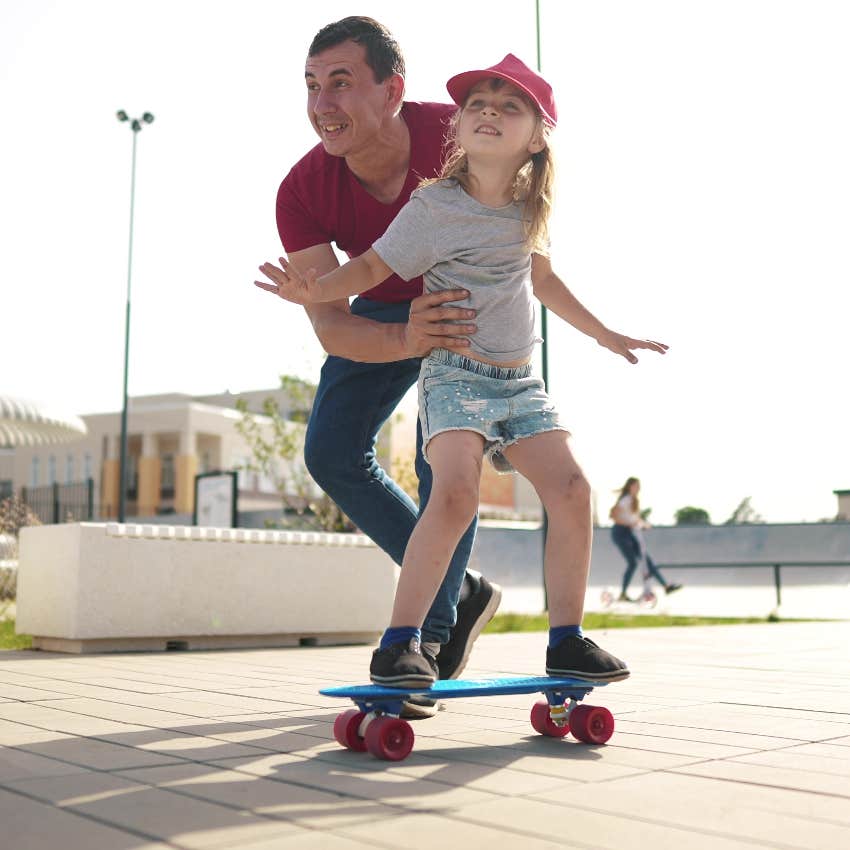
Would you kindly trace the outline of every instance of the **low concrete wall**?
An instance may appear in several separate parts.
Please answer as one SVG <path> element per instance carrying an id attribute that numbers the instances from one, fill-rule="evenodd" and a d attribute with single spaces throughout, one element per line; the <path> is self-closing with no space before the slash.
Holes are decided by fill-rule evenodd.
<path id="1" fill-rule="evenodd" d="M 365 536 L 172 526 L 78 523 L 22 529 L 20 543 L 16 625 L 19 632 L 33 635 L 35 648 L 74 652 L 178 649 L 374 642 L 389 621 L 399 568 Z"/>
<path id="2" fill-rule="evenodd" d="M 645 533 L 649 550 L 656 562 L 681 565 L 664 569 L 666 580 L 684 583 L 684 589 L 666 598 L 661 591 L 656 611 L 673 614 L 701 616 L 767 616 L 777 607 L 771 564 L 786 561 L 809 562 L 850 560 L 850 523 L 814 523 L 810 524 L 761 524 L 757 525 L 656 527 Z M 531 524 L 502 524 L 480 523 L 470 565 L 505 588 L 500 612 L 540 613 L 544 604 L 542 572 L 542 531 Z M 782 567 L 782 605 L 778 613 L 785 617 L 850 619 L 850 567 L 811 567 Z M 618 593 L 626 562 L 611 540 L 611 527 L 594 528 L 592 564 L 585 606 L 588 611 L 605 610 L 601 600 L 603 589 Z M 686 564 L 703 562 L 727 564 L 724 568 L 688 569 Z M 632 596 L 637 596 L 642 583 L 636 574 L 631 583 Z M 766 567 L 744 568 L 735 564 L 764 561 Z M 616 610 L 637 611 L 636 606 L 625 606 Z"/>

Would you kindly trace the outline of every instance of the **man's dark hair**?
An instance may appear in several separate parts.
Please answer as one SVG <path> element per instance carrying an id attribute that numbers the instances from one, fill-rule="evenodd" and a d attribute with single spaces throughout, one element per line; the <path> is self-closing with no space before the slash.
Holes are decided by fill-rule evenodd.
<path id="1" fill-rule="evenodd" d="M 366 62 L 372 70 L 377 83 L 381 83 L 393 74 L 405 75 L 405 63 L 400 47 L 388 29 L 372 18 L 363 16 L 350 16 L 323 27 L 315 36 L 308 50 L 309 58 L 348 40 L 365 46 Z"/>

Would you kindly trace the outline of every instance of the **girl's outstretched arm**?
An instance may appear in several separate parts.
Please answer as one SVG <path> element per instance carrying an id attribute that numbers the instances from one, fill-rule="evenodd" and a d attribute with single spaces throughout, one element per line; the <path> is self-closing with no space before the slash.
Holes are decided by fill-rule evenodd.
<path id="1" fill-rule="evenodd" d="M 273 282 L 254 281 L 255 285 L 294 303 L 304 305 L 337 300 L 366 291 L 376 286 L 392 274 L 392 270 L 383 262 L 376 252 L 371 249 L 319 278 L 316 269 L 312 268 L 303 273 L 285 257 L 280 257 L 280 268 L 271 263 L 265 263 L 258 268 Z"/>
<path id="2" fill-rule="evenodd" d="M 597 340 L 600 345 L 623 357 L 633 364 L 638 362 L 638 358 L 631 352 L 635 349 L 647 349 L 663 354 L 668 350 L 668 345 L 659 342 L 632 338 L 615 332 L 606 327 L 586 308 L 577 299 L 553 270 L 549 258 L 535 253 L 532 257 L 532 283 L 535 296 L 547 307 L 568 323 L 583 333 Z"/>

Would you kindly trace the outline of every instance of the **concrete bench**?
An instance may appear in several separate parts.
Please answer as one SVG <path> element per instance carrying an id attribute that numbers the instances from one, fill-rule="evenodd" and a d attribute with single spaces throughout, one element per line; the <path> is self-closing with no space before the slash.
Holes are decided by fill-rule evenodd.
<path id="1" fill-rule="evenodd" d="M 34 647 L 50 651 L 87 652 L 374 643 L 389 621 L 399 568 L 364 535 L 104 523 L 78 523 L 23 528 L 20 537 L 16 627 L 19 633 L 33 634 Z"/>

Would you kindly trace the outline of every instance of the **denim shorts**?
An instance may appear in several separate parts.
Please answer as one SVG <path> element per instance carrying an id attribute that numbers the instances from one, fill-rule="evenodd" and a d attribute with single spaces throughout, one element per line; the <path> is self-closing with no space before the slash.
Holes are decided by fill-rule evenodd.
<path id="1" fill-rule="evenodd" d="M 485 454 L 498 472 L 515 472 L 502 453 L 504 449 L 521 439 L 554 430 L 567 431 L 560 423 L 558 414 L 545 391 L 542 380 L 531 375 L 531 364 L 515 368 L 505 368 L 483 363 L 443 349 L 434 349 L 422 362 L 418 384 L 419 410 L 423 439 L 423 454 L 426 460 L 428 443 L 437 434 L 454 430 L 473 431 L 482 435 L 485 441 Z"/>

